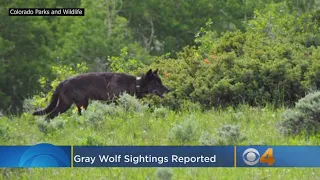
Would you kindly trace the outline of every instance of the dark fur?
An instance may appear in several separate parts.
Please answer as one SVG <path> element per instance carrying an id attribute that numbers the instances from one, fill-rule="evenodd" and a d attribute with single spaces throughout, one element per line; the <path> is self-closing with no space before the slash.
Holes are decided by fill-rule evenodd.
<path id="1" fill-rule="evenodd" d="M 96 100 L 102 100 L 111 101 L 115 98 L 124 93 L 127 93 L 131 95 L 135 95 L 139 98 L 143 97 L 146 94 L 155 94 L 163 98 L 163 94 L 169 92 L 168 88 L 163 85 L 157 73 L 157 70 L 154 72 L 150 69 L 145 75 L 144 74 L 138 82 L 135 76 L 122 73 L 113 73 L 99 72 L 87 73 L 72 77 L 63 81 L 58 85 L 53 94 L 49 105 L 45 109 L 33 112 L 33 115 L 44 115 L 50 113 L 45 119 L 52 119 L 62 113 L 63 113 L 69 109 L 74 102 L 77 106 L 79 115 L 81 115 L 81 107 L 87 108 L 89 103 L 89 99 Z"/>

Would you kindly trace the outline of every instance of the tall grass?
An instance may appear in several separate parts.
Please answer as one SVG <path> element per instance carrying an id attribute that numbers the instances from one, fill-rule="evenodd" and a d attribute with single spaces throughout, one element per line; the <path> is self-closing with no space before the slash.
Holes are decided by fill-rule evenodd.
<path id="1" fill-rule="evenodd" d="M 219 145 L 223 144 L 234 145 L 320 145 L 320 138 L 315 135 L 307 139 L 301 136 L 289 137 L 283 136 L 277 129 L 278 122 L 285 109 L 281 108 L 275 109 L 271 107 L 255 108 L 243 105 L 236 108 L 214 109 L 207 111 L 190 110 L 174 111 L 162 107 L 151 110 L 133 99 L 127 97 L 118 105 L 112 104 L 108 105 L 98 102 L 93 102 L 82 116 L 78 116 L 75 107 L 66 113 L 59 116 L 50 123 L 45 123 L 43 117 L 35 117 L 28 113 L 24 113 L 20 116 L 0 117 L 0 145 L 32 145 L 42 142 L 46 142 L 58 145 L 204 145 Z M 316 169 L 292 168 L 198 168 L 96 168 L 64 168 L 58 169 L 51 168 L 47 169 L 0 169 L 0 179 L 41 179 L 45 177 L 49 179 L 165 179 L 291 179 L 320 179 L 320 171 Z"/>

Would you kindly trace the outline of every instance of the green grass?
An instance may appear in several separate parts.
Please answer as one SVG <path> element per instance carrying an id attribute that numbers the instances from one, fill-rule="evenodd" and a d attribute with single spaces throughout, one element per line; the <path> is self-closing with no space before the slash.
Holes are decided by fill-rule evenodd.
<path id="1" fill-rule="evenodd" d="M 307 138 L 303 136 L 291 137 L 282 136 L 277 129 L 279 120 L 284 108 L 275 109 L 271 107 L 255 108 L 244 105 L 237 108 L 230 108 L 222 110 L 211 110 L 203 112 L 197 111 L 171 111 L 165 108 L 158 108 L 154 112 L 139 104 L 131 103 L 127 109 L 123 106 L 105 105 L 94 101 L 82 115 L 78 116 L 76 110 L 72 109 L 53 120 L 50 124 L 45 123 L 43 117 L 34 117 L 29 113 L 25 113 L 18 117 L 0 117 L 0 145 L 33 145 L 42 142 L 51 143 L 57 145 L 200 145 L 200 140 L 204 132 L 212 138 L 217 146 L 223 140 L 228 144 L 229 140 L 220 138 L 218 133 L 223 125 L 235 125 L 239 126 L 241 136 L 246 137 L 231 145 L 319 145 L 320 141 L 319 135 Z M 0 169 L 0 179 L 40 179 L 44 177 L 50 179 L 157 179 L 160 168 L 64 168 L 58 169 L 54 168 L 44 169 L 15 169 Z M 320 179 L 320 171 L 315 168 L 169 168 L 173 175 L 173 179 L 296 179 Z M 178 125 L 183 129 L 177 130 Z"/>

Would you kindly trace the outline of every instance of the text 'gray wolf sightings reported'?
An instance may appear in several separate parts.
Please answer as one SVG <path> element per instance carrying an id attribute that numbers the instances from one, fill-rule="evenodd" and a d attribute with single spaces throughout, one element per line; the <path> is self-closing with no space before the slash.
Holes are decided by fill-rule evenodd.
<path id="1" fill-rule="evenodd" d="M 154 72 L 150 69 L 145 75 L 138 77 L 122 73 L 95 72 L 82 74 L 74 77 L 69 78 L 61 82 L 56 88 L 53 94 L 49 105 L 45 109 L 33 112 L 33 115 L 42 115 L 49 114 L 46 118 L 47 120 L 52 119 L 62 113 L 66 112 L 70 108 L 73 103 L 77 106 L 79 115 L 81 115 L 81 107 L 88 108 L 89 99 L 96 100 L 105 100 L 110 101 L 122 94 L 127 93 L 131 95 L 135 95 L 139 98 L 143 97 L 146 94 L 154 94 L 163 97 L 163 94 L 169 92 L 169 89 L 163 85 L 161 80 L 158 75 L 158 69 Z"/>

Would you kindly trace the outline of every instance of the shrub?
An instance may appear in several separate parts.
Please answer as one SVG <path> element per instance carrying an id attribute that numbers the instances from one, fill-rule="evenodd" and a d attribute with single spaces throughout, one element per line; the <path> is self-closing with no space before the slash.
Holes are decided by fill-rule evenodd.
<path id="1" fill-rule="evenodd" d="M 24 110 L 28 111 L 29 112 L 35 109 L 30 109 L 32 108 L 37 108 L 46 107 L 49 103 L 51 99 L 53 93 L 58 84 L 62 81 L 69 77 L 82 73 L 86 72 L 88 68 L 87 67 L 86 63 L 80 63 L 74 66 L 60 65 L 56 65 L 52 66 L 52 71 L 56 78 L 57 79 L 55 79 L 49 83 L 48 84 L 48 79 L 45 77 L 41 77 L 39 80 L 40 86 L 48 92 L 46 93 L 41 92 L 37 95 L 35 95 L 30 99 L 25 100 L 23 106 L 24 104 Z"/>
<path id="2" fill-rule="evenodd" d="M 122 49 L 121 50 L 120 56 L 114 56 L 110 58 L 109 57 L 110 64 L 111 65 L 109 65 L 112 72 L 122 72 L 126 73 L 130 71 L 130 70 L 137 69 L 137 68 L 142 66 L 143 64 L 139 61 L 137 59 L 128 57 L 128 48 L 126 47 Z"/>
<path id="3" fill-rule="evenodd" d="M 180 106 L 180 110 L 190 112 L 197 112 L 202 111 L 202 109 L 200 103 L 196 102 L 193 102 L 189 100 L 184 100 Z"/>
<path id="4" fill-rule="evenodd" d="M 166 117 L 170 111 L 168 111 L 170 110 L 164 107 L 158 107 L 160 108 L 155 108 L 152 114 L 154 114 L 152 115 L 156 118 L 162 119 Z"/>
<path id="5" fill-rule="evenodd" d="M 172 170 L 164 168 L 160 168 L 159 170 L 158 168 L 156 172 L 155 172 L 157 179 L 162 180 L 171 180 L 173 178 L 173 174 Z"/>
<path id="6" fill-rule="evenodd" d="M 206 132 L 203 132 L 199 139 L 199 140 L 200 145 L 206 145 L 210 146 L 218 144 L 217 143 L 214 137 L 209 133 L 205 131 Z"/>
<path id="7" fill-rule="evenodd" d="M 104 122 L 105 118 L 106 115 L 107 117 L 107 113 L 106 113 L 101 109 L 93 109 L 93 107 L 90 107 L 91 110 L 87 110 L 87 112 L 83 113 L 85 119 L 84 121 L 85 125 L 91 126 L 96 129 L 97 128 L 101 126 Z"/>
<path id="8" fill-rule="evenodd" d="M 106 103 L 102 101 L 91 101 L 89 107 L 88 105 L 88 109 L 83 112 L 84 123 L 87 125 L 92 127 L 96 129 L 103 126 L 106 122 L 106 121 L 118 118 L 125 117 L 126 113 L 125 109 L 121 106 L 120 105 L 118 106 L 114 103 Z"/>
<path id="9" fill-rule="evenodd" d="M 10 127 L 7 125 L 1 125 L 0 123 L 0 138 L 5 141 L 7 141 L 10 137 Z"/>
<path id="10" fill-rule="evenodd" d="M 184 143 L 192 141 L 196 139 L 196 132 L 197 126 L 196 122 L 193 118 L 189 118 L 181 123 L 182 124 L 177 124 L 173 126 L 169 132 L 168 137 L 170 141 Z"/>
<path id="11" fill-rule="evenodd" d="M 320 91 L 315 91 L 317 92 L 310 93 L 303 98 L 299 100 L 296 104 L 296 107 L 301 113 L 306 114 L 311 116 L 309 117 L 316 121 L 319 121 L 320 123 Z"/>
<path id="12" fill-rule="evenodd" d="M 32 112 L 37 108 L 36 105 L 38 103 L 34 103 L 36 102 L 32 99 L 27 98 L 29 99 L 24 99 L 23 104 L 23 112 L 31 113 Z"/>
<path id="13" fill-rule="evenodd" d="M 90 146 L 102 146 L 106 144 L 102 143 L 102 141 L 94 136 L 88 136 L 85 141 L 85 145 Z"/>
<path id="14" fill-rule="evenodd" d="M 280 124 L 279 129 L 282 134 L 289 135 L 294 135 L 300 133 L 303 128 L 304 124 L 304 118 L 302 114 L 300 112 L 292 110 L 293 109 L 288 109 L 282 114 L 282 118 L 283 120 Z"/>
<path id="15" fill-rule="evenodd" d="M 245 140 L 246 138 L 241 134 L 239 126 L 235 125 L 223 125 L 219 131 L 218 134 L 219 135 L 218 142 L 221 145 L 236 145 L 241 142 Z"/>
<path id="16" fill-rule="evenodd" d="M 188 71 L 188 66 L 184 59 L 167 59 L 164 57 L 158 57 L 154 59 L 154 63 L 151 66 L 142 68 L 143 69 L 139 69 L 135 72 L 138 76 L 138 72 L 147 72 L 147 70 L 151 68 L 154 69 L 159 69 L 158 73 L 164 85 L 174 92 L 166 94 L 164 100 L 156 96 L 148 96 L 143 100 L 147 102 L 153 107 L 159 105 L 163 105 L 168 106 L 172 109 L 179 109 L 183 103 L 184 100 L 188 100 L 190 96 L 189 95 L 193 90 L 193 80 Z"/>
<path id="17" fill-rule="evenodd" d="M 36 121 L 39 131 L 45 134 L 46 135 L 52 133 L 53 133 L 58 130 L 64 128 L 65 120 L 62 119 L 64 118 L 58 117 L 53 120 L 55 121 L 50 121 L 50 123 L 49 123 L 42 118 L 41 118 Z"/>
<path id="18" fill-rule="evenodd" d="M 294 109 L 289 109 L 284 112 L 282 116 L 281 123 L 280 121 L 279 128 L 280 132 L 286 135 L 296 135 L 300 133 L 311 134 L 316 133 L 320 131 L 320 91 L 316 91 L 307 95 L 303 98 L 299 100 L 296 104 Z"/>
<path id="19" fill-rule="evenodd" d="M 148 106 L 143 104 L 135 97 L 125 93 L 126 94 L 121 95 L 117 101 L 120 107 L 124 109 L 124 111 L 131 112 L 145 112 L 148 108 Z"/>
<path id="20" fill-rule="evenodd" d="M 85 124 L 90 125 L 96 126 L 101 123 L 104 119 L 104 117 L 108 115 L 110 113 L 111 115 L 114 111 L 115 112 L 113 108 L 108 106 L 108 105 L 101 103 L 103 102 L 95 101 L 91 101 L 89 106 L 87 107 L 89 108 L 82 113 L 85 120 Z"/>
<path id="21" fill-rule="evenodd" d="M 159 68 L 159 73 L 163 80 L 163 83 L 172 90 L 165 99 L 152 98 L 152 100 L 175 109 L 181 108 L 185 100 L 190 100 L 209 108 L 247 103 L 251 105 L 262 106 L 270 103 L 277 106 L 288 105 L 292 105 L 306 93 L 311 88 L 313 89 L 320 88 L 320 61 L 320 54 L 317 48 L 312 45 L 306 45 L 307 41 L 317 33 L 317 22 L 311 21 L 304 21 L 305 16 L 297 17 L 289 11 L 285 4 L 281 3 L 269 6 L 267 13 L 257 11 L 255 19 L 250 20 L 246 32 L 236 31 L 224 33 L 220 38 L 216 39 L 212 32 L 206 31 L 199 37 L 195 41 L 202 43 L 197 47 L 185 47 L 182 52 L 178 53 L 177 59 L 170 59 L 165 56 L 156 58 L 153 63 L 148 67 L 143 68 L 143 72 L 150 68 L 154 69 Z M 282 21 L 280 17 L 285 17 L 286 21 Z M 308 27 L 305 30 L 300 27 Z"/>

